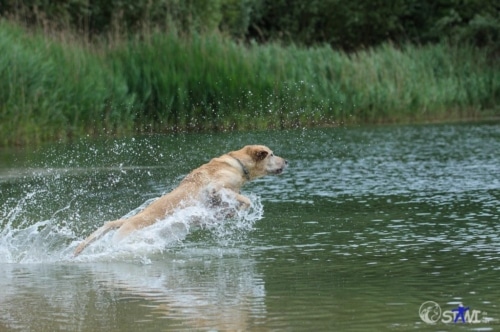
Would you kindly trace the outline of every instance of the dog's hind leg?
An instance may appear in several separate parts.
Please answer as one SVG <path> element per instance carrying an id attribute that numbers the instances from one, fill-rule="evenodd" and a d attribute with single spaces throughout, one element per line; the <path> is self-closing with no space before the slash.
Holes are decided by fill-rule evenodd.
<path id="1" fill-rule="evenodd" d="M 121 227 L 126 220 L 124 219 L 121 219 L 117 220 L 105 223 L 104 225 L 95 231 L 82 242 L 77 247 L 74 252 L 74 257 L 78 256 L 85 248 L 93 242 L 100 238 L 110 231 L 111 230 Z"/>

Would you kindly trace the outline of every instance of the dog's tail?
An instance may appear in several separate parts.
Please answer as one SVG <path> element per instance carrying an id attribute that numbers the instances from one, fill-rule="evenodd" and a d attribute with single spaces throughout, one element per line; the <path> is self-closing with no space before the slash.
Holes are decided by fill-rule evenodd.
<path id="1" fill-rule="evenodd" d="M 110 231 L 117 228 L 121 227 L 126 220 L 124 219 L 121 219 L 117 220 L 105 223 L 104 225 L 95 231 L 82 242 L 77 247 L 74 252 L 74 257 L 78 256 L 86 247 L 95 241 L 103 236 Z"/>

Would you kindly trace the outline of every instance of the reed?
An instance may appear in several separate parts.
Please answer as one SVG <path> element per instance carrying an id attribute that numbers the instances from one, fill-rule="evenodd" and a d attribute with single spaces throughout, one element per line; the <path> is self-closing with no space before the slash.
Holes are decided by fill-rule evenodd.
<path id="1" fill-rule="evenodd" d="M 134 126 L 131 111 L 133 96 L 129 92 L 123 79 L 116 72 L 112 72 L 104 57 L 77 44 L 70 42 L 55 41 L 38 34 L 29 33 L 0 21 L 0 145 L 19 144 L 29 144 L 43 141 L 113 131 L 127 131 Z"/>
<path id="2" fill-rule="evenodd" d="M 500 66 L 489 57 L 487 50 L 441 43 L 436 45 L 395 47 L 390 44 L 351 54 L 333 50 L 329 47 L 306 48 L 276 44 L 256 45 L 243 45 L 217 34 L 181 37 L 174 32 L 131 38 L 125 40 L 90 45 L 74 40 L 69 41 L 27 31 L 2 20 L 0 27 L 0 145 L 23 144 L 90 134 L 131 134 L 139 132 L 166 132 L 174 130 L 213 130 L 283 128 L 351 123 L 409 122 L 479 117 L 498 112 L 497 106 L 500 93 Z"/>

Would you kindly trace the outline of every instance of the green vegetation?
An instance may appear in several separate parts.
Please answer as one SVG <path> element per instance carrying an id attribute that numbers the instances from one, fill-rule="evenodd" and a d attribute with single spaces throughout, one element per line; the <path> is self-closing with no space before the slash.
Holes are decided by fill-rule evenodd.
<path id="1" fill-rule="evenodd" d="M 169 132 L 175 130 L 215 130 L 282 128 L 350 123 L 411 122 L 499 116 L 500 64 L 496 59 L 500 51 L 500 18 L 494 1 L 484 0 L 462 4 L 459 0 L 420 1 L 408 0 L 377 7 L 374 1 L 311 0 L 306 7 L 302 1 L 230 0 L 203 1 L 199 0 L 99 1 L 40 2 L 35 6 L 22 6 L 16 1 L 6 0 L 0 13 L 0 90 L 0 146 L 17 144 L 22 145 L 81 136 L 107 134 L 122 135 L 147 132 Z"/>
<path id="2" fill-rule="evenodd" d="M 115 73 L 103 57 L 76 44 L 51 41 L 40 35 L 27 33 L 21 29 L 5 22 L 0 22 L 0 91 L 0 145 L 33 143 L 45 140 L 75 136 L 102 131 L 111 127 L 124 132 L 131 128 L 134 120 L 131 111 L 133 96 L 129 94 L 124 79 Z"/>
<path id="3" fill-rule="evenodd" d="M 329 44 L 333 49 L 355 50 L 379 45 L 388 41 L 398 44 L 408 42 L 422 44 L 450 39 L 477 45 L 495 44 L 498 50 L 500 39 L 500 7 L 497 0 L 285 0 L 122 0 L 118 1 L 100 0 L 61 0 L 57 1 L 43 0 L 30 1 L 2 0 L 0 16 L 16 20 L 30 27 L 41 27 L 46 30 L 75 30 L 87 40 L 98 38 L 105 34 L 113 36 L 148 34 L 155 30 L 165 31 L 174 27 L 182 33 L 208 33 L 219 31 L 239 40 L 264 42 L 275 41 L 305 45 L 316 45 Z"/>

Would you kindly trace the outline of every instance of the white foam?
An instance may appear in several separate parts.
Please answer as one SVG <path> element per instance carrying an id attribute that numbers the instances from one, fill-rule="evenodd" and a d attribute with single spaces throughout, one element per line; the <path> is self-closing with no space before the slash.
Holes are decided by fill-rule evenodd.
<path id="1" fill-rule="evenodd" d="M 259 197 L 251 196 L 252 204 L 249 210 L 241 211 L 235 207 L 234 202 L 226 201 L 224 209 L 220 208 L 212 209 L 199 205 L 181 209 L 159 221 L 151 226 L 135 232 L 119 242 L 114 239 L 115 231 L 110 232 L 90 245 L 77 257 L 73 259 L 73 252 L 76 247 L 88 234 L 77 234 L 64 224 L 54 218 L 47 220 L 32 222 L 17 219 L 23 218 L 19 210 L 24 205 L 20 203 L 7 214 L 7 219 L 0 233 L 0 263 L 34 263 L 57 262 L 82 262 L 105 261 L 138 260 L 145 265 L 150 262 L 150 256 L 181 245 L 187 236 L 191 233 L 200 230 L 209 234 L 211 239 L 215 239 L 220 246 L 227 246 L 238 240 L 253 228 L 254 223 L 263 217 L 263 209 Z M 126 217 L 138 213 L 137 209 L 133 209 Z M 223 217 L 228 211 L 232 212 L 230 218 Z M 150 203 L 148 200 L 141 208 Z"/>

